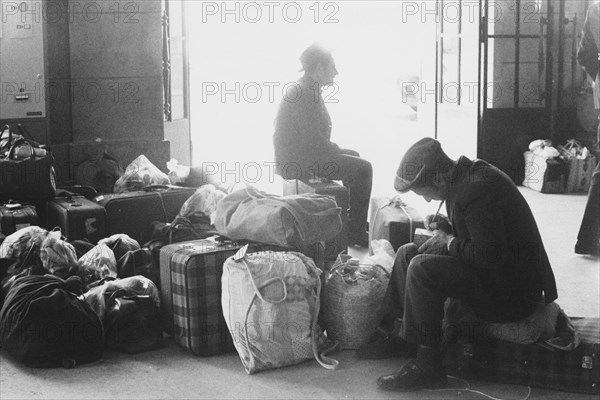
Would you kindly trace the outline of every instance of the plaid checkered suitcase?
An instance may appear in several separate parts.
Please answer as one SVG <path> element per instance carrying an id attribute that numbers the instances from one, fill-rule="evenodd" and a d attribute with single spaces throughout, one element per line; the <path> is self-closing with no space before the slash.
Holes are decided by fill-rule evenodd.
<path id="1" fill-rule="evenodd" d="M 221 279 L 225 260 L 236 253 L 241 246 L 233 243 L 219 243 L 209 239 L 167 245 L 160 250 L 161 310 L 164 330 L 173 335 L 174 341 L 197 356 L 207 356 L 229 352 L 235 350 L 231 336 L 222 314 L 221 299 Z"/>
<path id="2" fill-rule="evenodd" d="M 600 318 L 571 318 L 580 336 L 580 345 L 572 351 L 563 351 L 538 344 L 526 345 L 497 341 L 473 345 L 455 345 L 446 355 L 446 363 L 450 372 L 456 373 L 460 376 L 506 383 L 519 384 L 548 389 L 579 393 L 600 394 Z"/>

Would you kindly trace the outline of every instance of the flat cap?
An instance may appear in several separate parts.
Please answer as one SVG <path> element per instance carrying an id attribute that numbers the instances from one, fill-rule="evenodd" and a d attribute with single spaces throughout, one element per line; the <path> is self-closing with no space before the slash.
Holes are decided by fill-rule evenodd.
<path id="1" fill-rule="evenodd" d="M 434 170 L 442 151 L 439 141 L 432 138 L 423 138 L 411 146 L 404 155 L 397 171 L 394 183 L 394 188 L 399 192 L 403 193 L 408 191 L 420 183 L 425 183 L 426 172 L 428 173 Z"/>

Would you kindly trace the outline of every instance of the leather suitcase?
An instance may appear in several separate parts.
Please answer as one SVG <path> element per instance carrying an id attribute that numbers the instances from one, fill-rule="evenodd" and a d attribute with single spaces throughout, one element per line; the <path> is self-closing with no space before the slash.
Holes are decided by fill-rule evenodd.
<path id="1" fill-rule="evenodd" d="M 369 235 L 369 243 L 373 240 L 382 239 L 388 240 L 392 245 L 396 252 L 400 246 L 413 241 L 414 233 L 417 228 L 424 228 L 424 220 L 415 209 L 404 203 L 398 195 L 392 198 L 384 197 L 374 197 L 371 199 L 370 212 Z M 369 245 L 369 254 L 374 253 Z"/>
<path id="2" fill-rule="evenodd" d="M 529 345 L 523 345 L 502 341 L 486 341 L 474 344 L 453 344 L 446 350 L 445 361 L 449 373 L 454 373 L 462 377 L 506 383 L 526 385 L 533 387 L 579 393 L 600 394 L 600 318 L 570 318 L 579 335 L 580 343 L 574 350 L 568 351 L 556 349 L 537 343 Z"/>
<path id="3" fill-rule="evenodd" d="M 39 220 L 35 206 L 27 204 L 16 203 L 0 204 L 0 231 L 3 235 L 7 236 L 22 228 L 33 225 L 39 225 Z"/>
<path id="4" fill-rule="evenodd" d="M 198 356 L 206 356 L 230 352 L 235 350 L 232 338 L 223 316 L 221 304 L 221 279 L 225 260 L 236 253 L 241 246 L 231 242 L 221 243 L 208 239 L 178 243 L 165 246 L 160 250 L 161 311 L 164 329 L 173 336 L 176 343 Z"/>
<path id="5" fill-rule="evenodd" d="M 92 243 L 96 244 L 101 239 L 107 237 L 106 230 L 106 212 L 104 208 L 97 203 L 82 196 L 69 196 L 65 197 L 58 197 L 52 200 L 47 203 L 47 225 L 50 230 L 56 227 L 60 228 L 63 234 L 69 241 L 86 239 Z"/>
<path id="6" fill-rule="evenodd" d="M 171 222 L 179 212 L 184 202 L 195 192 L 197 188 L 186 188 L 174 186 L 152 186 L 143 191 L 130 192 L 115 194 L 106 194 L 97 196 L 94 200 L 106 209 L 107 217 L 106 227 L 108 236 L 119 233 L 123 233 L 138 241 L 141 247 L 151 239 L 151 225 L 153 221 L 166 222 Z"/>

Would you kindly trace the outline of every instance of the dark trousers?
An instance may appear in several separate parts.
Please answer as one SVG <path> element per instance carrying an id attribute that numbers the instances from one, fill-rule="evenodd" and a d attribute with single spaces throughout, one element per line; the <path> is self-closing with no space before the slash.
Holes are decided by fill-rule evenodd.
<path id="1" fill-rule="evenodd" d="M 584 247 L 592 248 L 597 246 L 600 239 L 600 161 L 594 171 L 589 189 L 587 202 L 577 239 L 580 245 Z"/>
<path id="2" fill-rule="evenodd" d="M 341 180 L 344 186 L 349 189 L 349 231 L 350 235 L 357 234 L 362 231 L 366 232 L 366 227 L 369 203 L 371 194 L 373 173 L 372 166 L 370 162 L 359 157 L 358 153 L 348 150 L 346 154 L 340 154 L 330 158 L 323 167 L 319 169 L 319 176 L 333 180 Z"/>
<path id="3" fill-rule="evenodd" d="M 382 327 L 389 331 L 396 317 L 402 319 L 401 337 L 408 342 L 438 348 L 443 339 L 442 324 L 446 299 L 451 298 L 463 301 L 470 306 L 477 316 L 483 320 L 494 321 L 493 312 L 498 312 L 498 306 L 482 284 L 476 272 L 453 257 L 449 256 L 418 254 L 417 246 L 411 243 L 398 248 L 393 269 L 383 305 L 384 317 Z M 515 314 L 515 321 L 532 313 L 535 305 L 523 305 L 522 309 L 517 311 L 520 315 Z"/>

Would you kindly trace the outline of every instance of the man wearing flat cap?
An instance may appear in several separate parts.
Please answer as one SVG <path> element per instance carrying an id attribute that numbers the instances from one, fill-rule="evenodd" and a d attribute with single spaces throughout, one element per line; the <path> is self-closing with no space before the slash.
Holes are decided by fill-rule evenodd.
<path id="1" fill-rule="evenodd" d="M 331 119 L 324 102 L 321 91 L 324 86 L 331 85 L 338 72 L 333 58 L 330 52 L 318 44 L 312 44 L 299 56 L 304 74 L 295 85 L 290 86 L 288 91 L 281 103 L 275 122 L 274 142 L 276 167 L 277 173 L 285 179 L 298 179 L 304 181 L 317 177 L 332 180 L 341 180 L 350 191 L 349 230 L 349 244 L 368 247 L 367 216 L 372 184 L 372 165 L 361 157 L 357 151 L 341 148 L 331 140 Z"/>
<path id="2" fill-rule="evenodd" d="M 516 186 L 506 174 L 482 160 L 471 160 L 464 156 L 455 161 L 446 155 L 437 140 L 426 138 L 414 144 L 405 154 L 398 169 L 394 184 L 396 190 L 402 193 L 412 191 L 429 201 L 436 200 L 446 203 L 447 220 L 425 218 L 434 235 L 419 248 L 413 243 L 405 245 L 398 250 L 384 303 L 384 317 L 380 329 L 371 342 L 359 349 L 357 355 L 364 358 L 386 358 L 392 356 L 417 356 L 396 373 L 380 377 L 378 383 L 382 389 L 403 391 L 440 387 L 446 384 L 446 374 L 441 362 L 442 323 L 445 302 L 449 298 L 462 302 L 472 310 L 479 320 L 487 322 L 514 322 L 531 315 L 539 303 L 550 303 L 558 297 L 555 279 L 534 218 L 528 205 Z M 401 321 L 401 326 L 393 331 L 394 321 Z"/>

